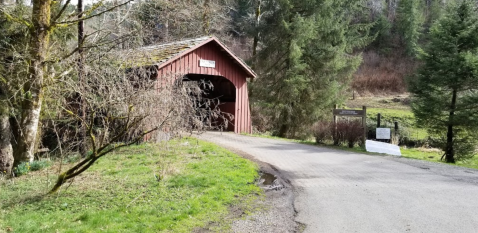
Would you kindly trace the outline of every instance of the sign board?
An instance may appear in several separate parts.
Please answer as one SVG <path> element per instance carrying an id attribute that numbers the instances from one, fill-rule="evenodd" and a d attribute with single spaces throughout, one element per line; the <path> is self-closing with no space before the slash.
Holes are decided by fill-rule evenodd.
<path id="1" fill-rule="evenodd" d="M 391 132 L 390 128 L 377 128 L 376 131 L 376 139 L 383 139 L 390 140 L 391 138 Z"/>
<path id="2" fill-rule="evenodd" d="M 200 67 L 215 68 L 216 66 L 216 62 L 211 60 L 199 60 L 199 65 Z"/>
<path id="3" fill-rule="evenodd" d="M 364 115 L 364 111 L 362 110 L 358 110 L 340 109 L 334 109 L 333 112 L 334 115 L 343 116 L 350 116 L 363 117 Z"/>

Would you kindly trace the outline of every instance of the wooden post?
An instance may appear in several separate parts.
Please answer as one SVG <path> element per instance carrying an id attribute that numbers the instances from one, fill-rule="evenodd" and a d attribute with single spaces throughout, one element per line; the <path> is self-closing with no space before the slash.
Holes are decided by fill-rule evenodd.
<path id="1" fill-rule="evenodd" d="M 394 124 L 395 128 L 395 132 L 394 133 L 396 137 L 398 134 L 399 127 L 398 122 L 399 121 L 395 121 Z"/>
<path id="2" fill-rule="evenodd" d="M 337 122 L 337 117 L 334 113 L 333 120 L 334 126 L 334 128 Z M 334 110 L 338 108 L 338 106 L 336 103 L 334 106 Z"/>
<path id="3" fill-rule="evenodd" d="M 365 143 L 367 139 L 367 132 L 366 117 L 367 119 L 366 108 L 367 110 L 366 106 L 363 106 L 363 113 L 362 122 L 364 130 L 363 140 L 363 144 L 365 147 Z"/>
<path id="4" fill-rule="evenodd" d="M 380 128 L 381 126 L 381 113 L 378 113 L 377 116 L 377 128 Z"/>

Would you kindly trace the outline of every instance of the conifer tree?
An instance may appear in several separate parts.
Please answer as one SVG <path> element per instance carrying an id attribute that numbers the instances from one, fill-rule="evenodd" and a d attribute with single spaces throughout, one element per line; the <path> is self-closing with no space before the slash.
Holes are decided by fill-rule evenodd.
<path id="1" fill-rule="evenodd" d="M 430 32 L 430 42 L 423 57 L 423 64 L 418 73 L 410 83 L 410 90 L 413 96 L 413 103 L 412 108 L 419 124 L 427 127 L 432 134 L 443 137 L 443 145 L 445 161 L 453 164 L 456 160 L 473 155 L 476 145 L 478 125 L 478 81 L 478 14 L 475 0 L 463 0 L 448 7 L 444 16 L 433 25 Z"/>
<path id="2" fill-rule="evenodd" d="M 367 45 L 370 41 L 368 34 L 371 25 L 357 23 L 358 19 L 357 15 L 361 12 L 364 1 L 360 0 L 346 1 L 322 0 L 309 1 L 293 0 L 267 1 L 264 6 L 264 11 L 270 11 L 262 18 L 259 57 L 257 66 L 262 75 L 253 86 L 255 103 L 261 106 L 272 117 L 274 133 L 279 136 L 298 137 L 303 132 L 314 122 L 331 110 L 333 105 L 343 100 L 343 91 L 348 88 L 352 73 L 356 70 L 361 61 L 360 54 L 353 54 L 354 50 Z"/>
<path id="3" fill-rule="evenodd" d="M 397 12 L 397 20 L 396 24 L 397 30 L 401 38 L 402 42 L 405 46 L 406 52 L 411 56 L 416 56 L 419 48 L 419 44 L 418 43 L 420 38 L 423 21 L 423 17 L 420 10 L 419 6 L 419 2 L 415 0 L 401 0 L 398 5 Z"/>

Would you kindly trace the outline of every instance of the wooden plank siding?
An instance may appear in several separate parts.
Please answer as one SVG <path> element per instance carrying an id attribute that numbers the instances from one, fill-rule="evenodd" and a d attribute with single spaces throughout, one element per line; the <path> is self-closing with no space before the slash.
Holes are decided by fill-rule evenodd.
<path id="1" fill-rule="evenodd" d="M 164 80 L 164 75 L 173 75 L 177 78 L 189 74 L 221 76 L 227 79 L 233 83 L 236 89 L 236 97 L 234 117 L 234 133 L 252 133 L 252 126 L 249 106 L 249 102 L 247 84 L 247 79 L 250 75 L 243 69 L 236 59 L 230 56 L 228 52 L 224 51 L 214 40 L 199 47 L 194 50 L 175 58 L 167 63 L 171 63 L 158 69 L 158 80 Z M 199 67 L 199 60 L 211 60 L 216 62 L 215 68 Z"/>

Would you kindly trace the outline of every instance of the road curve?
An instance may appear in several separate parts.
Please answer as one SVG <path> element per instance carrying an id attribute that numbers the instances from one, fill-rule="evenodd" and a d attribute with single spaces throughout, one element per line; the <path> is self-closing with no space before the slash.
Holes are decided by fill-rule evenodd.
<path id="1" fill-rule="evenodd" d="M 208 132 L 200 136 L 200 138 L 234 150 L 240 150 L 263 162 L 273 165 L 294 186 L 296 194 L 294 205 L 298 213 L 295 220 L 306 225 L 305 232 L 429 232 L 467 232 L 474 233 L 478 232 L 478 171 L 434 163 L 382 156 L 373 156 L 294 143 L 287 141 L 237 135 L 230 133 Z"/>

